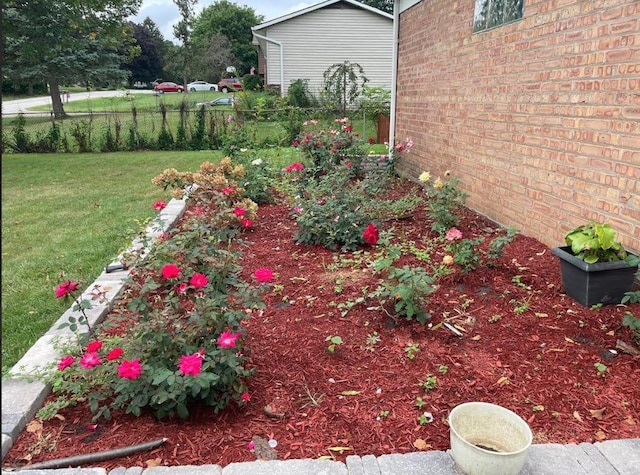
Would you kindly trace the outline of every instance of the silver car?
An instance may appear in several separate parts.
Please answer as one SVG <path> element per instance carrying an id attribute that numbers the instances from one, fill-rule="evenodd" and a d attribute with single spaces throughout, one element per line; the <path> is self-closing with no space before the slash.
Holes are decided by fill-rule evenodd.
<path id="1" fill-rule="evenodd" d="M 187 90 L 191 92 L 204 91 L 217 91 L 217 85 L 209 83 L 205 81 L 195 81 L 187 84 Z"/>

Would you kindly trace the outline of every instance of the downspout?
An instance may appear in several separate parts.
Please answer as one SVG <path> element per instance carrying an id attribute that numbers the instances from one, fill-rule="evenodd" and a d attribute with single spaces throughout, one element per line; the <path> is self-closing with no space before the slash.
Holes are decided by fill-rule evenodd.
<path id="1" fill-rule="evenodd" d="M 281 93 L 281 97 L 285 96 L 284 95 L 284 51 L 283 44 L 277 40 L 271 39 L 262 35 L 258 34 L 253 30 L 253 35 L 258 38 L 276 45 L 279 47 L 280 55 L 280 75 Z"/>
<path id="2" fill-rule="evenodd" d="M 389 155 L 393 161 L 393 156 L 395 149 L 395 133 L 396 111 L 397 77 L 398 46 L 399 40 L 399 18 L 400 10 L 399 1 L 394 1 L 393 18 L 393 41 L 392 64 L 392 74 L 391 95 L 389 131 Z"/>

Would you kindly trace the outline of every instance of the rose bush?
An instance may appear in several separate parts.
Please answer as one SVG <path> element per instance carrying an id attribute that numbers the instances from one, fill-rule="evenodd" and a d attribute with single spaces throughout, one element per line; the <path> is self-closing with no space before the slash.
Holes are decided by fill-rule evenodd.
<path id="1" fill-rule="evenodd" d="M 128 322 L 133 318 L 137 324 L 117 337 L 111 336 L 114 330 L 126 325 L 115 315 L 97 329 L 89 329 L 94 340 L 85 345 L 81 339 L 63 346 L 63 356 L 49 380 L 58 398 L 40 411 L 41 417 L 51 417 L 60 408 L 86 399 L 95 417 L 110 417 L 115 409 L 138 415 L 147 407 L 159 418 L 176 415 L 186 419 L 193 404 L 203 404 L 218 412 L 234 401 L 241 406 L 248 398 L 247 383 L 252 373 L 243 354 L 242 323 L 253 311 L 264 307 L 260 294 L 269 286 L 273 276 L 269 269 L 261 269 L 256 284 L 242 280 L 237 247 L 231 246 L 235 238 L 247 228 L 243 220 L 256 218 L 257 205 L 243 195 L 243 189 L 232 177 L 242 177 L 242 170 L 225 159 L 218 165 L 204 163 L 197 174 L 181 174 L 171 169 L 154 180 L 158 185 L 179 188 L 185 185 L 190 191 L 188 199 L 192 201 L 180 228 L 161 234 L 144 260 L 137 262 L 126 290 L 135 294 L 122 318 Z M 78 288 L 76 283 L 66 282 L 56 290 L 56 296 L 69 295 Z"/>

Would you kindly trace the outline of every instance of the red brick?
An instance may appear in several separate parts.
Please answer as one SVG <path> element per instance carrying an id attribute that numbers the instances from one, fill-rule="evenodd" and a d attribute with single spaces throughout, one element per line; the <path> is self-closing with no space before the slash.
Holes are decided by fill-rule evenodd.
<path id="1" fill-rule="evenodd" d="M 456 168 L 463 188 L 471 194 L 467 202 L 484 215 L 554 246 L 566 231 L 592 218 L 616 223 L 621 241 L 640 250 L 640 95 L 640 2 L 627 0 L 526 0 L 523 20 L 472 35 L 470 28 L 474 2 L 451 2 L 447 0 L 423 0 L 401 14 L 400 27 L 396 137 L 411 136 L 416 144 L 403 168 L 416 177 L 424 169 L 441 174 L 446 168 Z"/>

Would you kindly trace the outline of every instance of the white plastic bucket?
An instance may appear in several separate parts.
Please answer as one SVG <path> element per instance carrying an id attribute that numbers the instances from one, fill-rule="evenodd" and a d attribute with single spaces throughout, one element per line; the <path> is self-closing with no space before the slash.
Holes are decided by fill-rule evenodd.
<path id="1" fill-rule="evenodd" d="M 515 413 L 498 405 L 481 402 L 470 402 L 458 405 L 451 412 L 449 417 L 451 452 L 452 457 L 459 467 L 468 475 L 517 475 L 523 467 L 526 459 L 527 453 L 532 441 L 532 433 L 527 423 Z"/>

